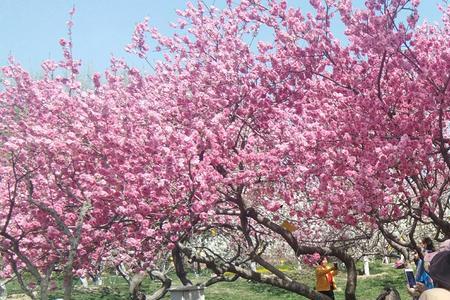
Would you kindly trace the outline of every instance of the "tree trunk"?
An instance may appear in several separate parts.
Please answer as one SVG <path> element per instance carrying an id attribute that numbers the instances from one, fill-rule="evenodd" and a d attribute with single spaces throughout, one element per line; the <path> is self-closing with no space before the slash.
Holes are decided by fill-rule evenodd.
<path id="1" fill-rule="evenodd" d="M 129 282 L 129 291 L 131 295 L 133 300 L 140 300 L 145 299 L 145 294 L 140 291 L 140 286 L 145 277 L 146 277 L 146 273 L 142 272 L 141 272 L 134 274 Z"/>
<path id="2" fill-rule="evenodd" d="M 48 293 L 49 291 L 49 282 L 48 278 L 44 277 L 41 280 L 39 287 L 40 289 L 40 299 L 43 300 L 47 300 L 49 297 Z"/>
<path id="3" fill-rule="evenodd" d="M 184 286 L 191 285 L 192 285 L 192 283 L 187 277 L 187 273 L 185 270 L 183 263 L 183 258 L 181 254 L 181 252 L 178 246 L 172 250 L 173 263 L 174 263 L 176 273 L 181 282 Z"/>
<path id="4" fill-rule="evenodd" d="M 346 257 L 343 261 L 345 263 L 347 271 L 347 280 L 345 292 L 345 299 L 348 300 L 356 300 L 356 291 L 357 275 L 356 266 L 354 260 L 349 255 L 347 259 Z"/>
<path id="5" fill-rule="evenodd" d="M 151 295 L 146 295 L 146 300 L 158 300 L 163 298 L 164 297 L 171 286 L 171 279 L 164 274 L 164 273 L 154 270 L 153 270 L 149 272 L 152 277 L 157 279 L 162 282 L 161 283 L 161 287 L 157 290 Z"/>
<path id="6" fill-rule="evenodd" d="M 0 283 L 0 300 L 5 300 L 7 297 L 7 291 L 5 283 L 2 280 Z"/>
<path id="7" fill-rule="evenodd" d="M 81 278 L 80 276 L 80 280 L 82 284 L 83 288 L 88 288 L 89 286 L 88 281 L 86 277 L 82 276 Z"/>
<path id="8" fill-rule="evenodd" d="M 64 291 L 64 300 L 71 300 L 71 298 L 73 287 L 73 278 L 72 267 L 70 267 L 70 269 L 66 267 L 64 271 L 63 285 Z"/>

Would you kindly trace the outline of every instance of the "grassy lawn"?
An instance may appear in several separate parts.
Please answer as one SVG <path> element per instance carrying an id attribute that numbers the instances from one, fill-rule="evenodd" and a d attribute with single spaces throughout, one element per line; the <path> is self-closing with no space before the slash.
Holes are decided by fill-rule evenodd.
<path id="1" fill-rule="evenodd" d="M 205 289 L 205 298 L 212 300 L 232 300 L 236 299 L 255 300 L 284 299 L 305 299 L 304 297 L 273 287 L 267 285 L 246 281 L 248 280 L 240 279 L 232 283 L 225 282 L 216 284 Z M 358 276 L 357 298 L 363 300 L 375 299 L 386 285 L 390 285 L 396 287 L 399 291 L 403 299 L 410 299 L 406 292 L 403 271 L 394 269 L 389 265 L 383 265 L 378 264 L 371 264 L 371 276 L 366 277 L 362 276 Z M 75 288 L 73 299 L 78 300 L 87 300 L 100 299 L 111 300 L 128 299 L 127 284 L 121 277 L 111 275 L 104 278 L 102 287 L 96 287 L 92 286 L 88 289 L 82 288 L 81 284 L 77 280 Z M 314 286 L 314 270 L 310 268 L 306 268 L 300 271 L 295 270 L 291 267 L 287 267 L 283 266 L 282 269 L 301 282 Z M 341 272 L 336 278 L 338 289 L 336 292 L 336 299 L 344 299 L 344 291 L 346 278 L 345 273 Z M 18 294 L 22 294 L 17 283 L 13 281 L 7 285 L 8 295 L 11 295 L 11 299 L 17 298 Z M 147 291 L 154 290 L 159 286 L 157 281 L 145 280 L 142 287 Z M 209 278 L 209 274 L 205 273 L 197 277 L 193 275 L 189 278 L 196 283 L 204 282 Z M 51 294 L 52 299 L 62 298 L 62 289 L 58 289 Z M 179 281 L 175 280 L 171 286 L 176 286 L 180 285 Z M 62 282 L 58 280 L 58 287 L 61 287 Z M 170 299 L 170 295 L 166 295 L 165 299 Z"/>

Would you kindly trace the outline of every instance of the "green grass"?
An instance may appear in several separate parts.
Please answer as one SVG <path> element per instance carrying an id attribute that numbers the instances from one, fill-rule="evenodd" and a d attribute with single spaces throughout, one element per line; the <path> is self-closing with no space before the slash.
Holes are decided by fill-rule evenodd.
<path id="1" fill-rule="evenodd" d="M 402 299 L 411 299 L 411 296 L 407 293 L 406 288 L 406 283 L 403 269 L 395 269 L 390 265 L 384 265 L 379 264 L 371 266 L 371 276 L 367 277 L 363 276 L 358 276 L 357 294 L 357 298 L 362 300 L 369 299 L 374 299 L 378 296 L 385 286 L 391 286 L 396 288 L 399 292 Z M 346 283 L 343 279 L 342 287 Z"/>
<path id="2" fill-rule="evenodd" d="M 279 299 L 283 300 L 294 299 L 305 299 L 305 298 L 287 291 L 267 285 L 252 282 L 242 279 L 230 283 L 226 282 L 218 283 L 205 289 L 205 298 L 208 300 L 232 300 L 236 299 L 255 300 L 260 300 Z M 363 300 L 375 299 L 387 284 L 399 289 L 402 299 L 410 299 L 406 292 L 403 271 L 394 269 L 389 265 L 371 264 L 371 276 L 367 277 L 363 276 L 358 276 L 357 294 L 357 298 Z M 103 287 L 96 287 L 92 286 L 85 290 L 77 280 L 73 296 L 73 300 L 91 300 L 98 299 L 111 300 L 128 299 L 128 287 L 125 281 L 119 276 L 112 275 L 103 277 Z M 309 285 L 313 288 L 315 279 L 314 270 L 310 268 L 305 268 L 299 271 L 292 266 L 283 265 L 282 269 L 291 276 L 301 282 Z M 335 291 L 336 299 L 344 299 L 344 291 L 346 280 L 345 272 L 341 272 L 336 278 L 338 289 Z M 8 295 L 17 294 L 22 294 L 17 282 L 13 281 L 7 284 Z M 143 284 L 143 290 L 150 292 L 157 289 L 160 283 L 149 280 L 145 280 Z M 191 273 L 190 279 L 195 283 L 205 282 L 209 277 L 209 273 L 205 272 L 198 277 Z M 58 289 L 51 293 L 51 299 L 61 298 L 63 294 L 61 286 L 62 282 L 58 279 Z M 180 285 L 179 281 L 175 280 L 171 286 L 176 286 Z M 362 265 L 358 264 L 358 268 L 362 270 Z M 163 299 L 170 299 L 169 294 Z"/>

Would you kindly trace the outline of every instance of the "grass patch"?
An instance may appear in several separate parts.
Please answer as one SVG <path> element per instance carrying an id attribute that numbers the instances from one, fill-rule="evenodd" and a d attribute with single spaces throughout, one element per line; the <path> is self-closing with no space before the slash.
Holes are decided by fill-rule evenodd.
<path id="1" fill-rule="evenodd" d="M 252 282 L 244 279 L 240 279 L 231 283 L 226 282 L 218 283 L 205 289 L 205 298 L 209 300 L 268 300 L 279 299 L 283 300 L 304 299 L 306 298 L 295 294 L 278 288 L 263 284 Z M 406 291 L 403 270 L 397 270 L 388 265 L 383 265 L 380 263 L 371 263 L 371 276 L 358 276 L 357 291 L 357 298 L 365 300 L 368 299 L 376 299 L 386 285 L 394 286 L 400 293 L 402 299 L 410 299 Z M 103 277 L 103 286 L 95 286 L 91 285 L 88 289 L 82 287 L 79 281 L 75 281 L 75 286 L 73 296 L 73 300 L 92 300 L 96 299 L 109 300 L 129 299 L 128 292 L 128 286 L 124 279 L 119 276 L 113 275 Z M 310 268 L 305 268 L 299 271 L 295 266 L 289 265 L 281 265 L 279 268 L 293 278 L 312 287 L 315 285 L 315 278 L 314 269 Z M 344 299 L 344 292 L 346 281 L 346 276 L 345 272 L 341 272 L 336 276 L 336 280 L 338 288 L 335 292 L 337 300 Z M 159 282 L 145 279 L 142 286 L 144 290 L 150 293 L 159 287 Z M 17 282 L 13 281 L 7 284 L 8 295 L 23 294 Z M 210 275 L 206 270 L 197 277 L 192 273 L 189 278 L 195 283 L 202 283 L 209 279 Z M 62 298 L 63 294 L 62 287 L 62 280 L 56 280 L 57 289 L 50 293 L 52 299 Z M 172 286 L 178 286 L 182 284 L 178 280 L 174 280 Z M 362 269 L 362 264 L 358 264 L 358 269 Z M 170 295 L 166 295 L 165 299 L 170 299 Z M 176 278 L 172 274 L 171 278 Z"/>

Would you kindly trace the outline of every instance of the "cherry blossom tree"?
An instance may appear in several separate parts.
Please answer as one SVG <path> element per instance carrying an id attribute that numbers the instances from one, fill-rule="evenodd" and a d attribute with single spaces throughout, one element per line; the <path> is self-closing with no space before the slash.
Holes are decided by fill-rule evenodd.
<path id="1" fill-rule="evenodd" d="M 298 82 L 306 78 L 307 90 L 297 89 L 288 101 L 302 113 L 309 124 L 308 161 L 303 189 L 315 200 L 315 208 L 308 212 L 329 220 L 331 224 L 354 224 L 365 222 L 374 224 L 392 245 L 399 250 L 406 248 L 417 248 L 415 233 L 418 227 L 431 223 L 435 230 L 437 239 L 449 238 L 448 185 L 448 105 L 446 101 L 449 78 L 446 60 L 446 34 L 449 25 L 448 8 L 442 8 L 442 25 L 418 24 L 418 1 L 367 1 L 364 9 L 351 9 L 351 1 L 311 1 L 318 14 L 313 26 L 307 27 L 308 22 L 284 16 L 285 12 L 278 10 L 278 15 L 289 25 L 281 26 L 277 23 L 273 28 L 280 28 L 276 39 L 278 50 L 272 59 L 280 63 L 277 74 L 286 80 L 280 85 L 278 94 L 288 90 Z M 340 13 L 349 45 L 344 45 L 331 34 L 330 23 L 333 13 Z M 409 232 L 404 239 L 388 230 L 409 223 Z"/>
<path id="2" fill-rule="evenodd" d="M 163 185 L 157 177 L 149 177 L 146 170 L 162 164 L 154 153 L 164 152 L 157 148 L 157 139 L 164 136 L 157 121 L 158 115 L 150 107 L 151 103 L 134 97 L 135 82 L 131 80 L 133 71 L 128 68 L 129 74 L 118 75 L 124 64 L 119 60 L 113 60 L 111 69 L 104 75 L 106 83 L 102 85 L 99 73 L 93 75 L 93 89 L 82 88 L 77 76 L 80 62 L 72 58 L 71 20 L 69 26 L 69 39 L 60 39 L 64 55 L 62 62 L 45 61 L 42 65 L 44 73 L 42 79 L 34 79 L 12 59 L 10 65 L 2 68 L 4 78 L 0 101 L 1 172 L 0 177 L 2 211 L 0 215 L 0 249 L 3 262 L 8 267 L 5 272 L 14 273 L 24 291 L 32 298 L 36 297 L 31 287 L 37 283 L 40 299 L 48 299 L 49 280 L 56 269 L 63 269 L 65 299 L 70 299 L 74 274 L 86 274 L 98 267 L 92 261 L 99 261 L 115 247 L 125 245 L 128 251 L 136 246 L 136 235 L 154 236 L 150 225 L 159 220 L 161 213 L 156 210 L 154 215 L 146 203 L 151 193 L 157 193 Z M 34 282 L 26 282 L 23 272 L 31 273 Z M 146 253 L 150 259 L 143 259 L 147 264 L 151 262 L 152 254 Z"/>
<path id="3" fill-rule="evenodd" d="M 276 277 L 264 276 L 241 269 L 236 269 L 236 265 L 229 262 L 225 265 L 217 266 L 213 261 L 195 257 L 198 261 L 206 263 L 218 273 L 230 271 L 249 279 L 257 278 L 261 281 L 292 290 L 313 299 L 321 296 L 311 288 L 293 280 L 272 266 L 259 255 L 259 230 L 269 232 L 265 236 L 277 236 L 290 245 L 296 255 L 320 253 L 337 256 L 346 263 L 349 277 L 347 288 L 348 299 L 354 298 L 356 275 L 353 259 L 339 247 L 321 247 L 299 244 L 297 237 L 277 223 L 281 215 L 300 223 L 306 209 L 308 196 L 302 190 L 303 174 L 305 170 L 305 153 L 300 150 L 305 148 L 306 138 L 304 134 L 308 126 L 299 112 L 285 99 L 289 94 L 289 90 L 280 92 L 279 83 L 284 81 L 273 71 L 279 61 L 271 58 L 270 44 L 259 43 L 256 54 L 251 48 L 251 37 L 257 33 L 259 26 L 275 26 L 278 17 L 270 11 L 283 9 L 285 3 L 270 3 L 270 9 L 253 2 L 244 1 L 235 7 L 229 4 L 223 11 L 200 3 L 196 6 L 190 5 L 187 10 L 178 12 L 183 19 L 176 26 L 182 28 L 189 23 L 189 36 L 176 35 L 172 38 L 163 37 L 155 30 L 150 29 L 147 20 L 137 26 L 130 50 L 144 58 L 149 47 L 144 40 L 144 34 L 148 32 L 157 42 L 157 49 L 167 49 L 166 62 L 157 63 L 151 82 L 154 95 L 166 107 L 161 112 L 172 129 L 171 134 L 175 135 L 170 151 L 176 155 L 175 160 L 179 176 L 188 175 L 184 186 L 177 185 L 177 189 L 189 187 L 176 202 L 179 206 L 184 205 L 192 214 L 190 224 L 195 232 L 201 228 L 208 228 L 208 223 L 215 222 L 222 227 L 234 227 L 240 231 L 241 241 L 245 244 L 252 259 L 273 272 Z M 192 251 L 184 247 L 183 243 L 189 236 L 179 234 L 177 248 L 193 259 Z"/>
<path id="4" fill-rule="evenodd" d="M 418 15 L 417 9 L 418 1 L 367 1 L 365 9 L 351 10 L 349 0 L 324 5 L 317 2 L 315 7 L 330 16 L 330 12 L 337 11 L 346 27 L 348 46 L 343 46 L 328 33 L 323 39 L 318 38 L 314 40 L 323 55 L 315 57 L 315 65 L 311 64 L 300 73 L 311 78 L 312 83 L 304 97 L 311 99 L 308 104 L 296 101 L 312 123 L 320 123 L 310 134 L 315 139 L 309 152 L 314 163 L 308 168 L 309 182 L 320 182 L 319 188 L 313 185 L 308 191 L 317 200 L 317 209 L 323 216 L 345 224 L 373 223 L 396 248 L 416 248 L 415 233 L 419 225 L 430 224 L 434 226 L 437 238 L 449 238 L 448 204 L 448 129 L 447 88 L 449 80 L 446 59 L 447 48 L 446 35 L 449 20 L 447 10 L 443 8 L 442 25 L 417 25 Z M 287 66 L 299 61 L 300 48 L 291 42 L 290 47 L 285 45 L 278 58 Z M 409 224 L 409 234 L 403 241 L 386 229 L 394 222 Z M 284 68 L 288 77 L 299 78 L 295 71 Z M 287 32 L 296 37 L 295 30 Z"/>

